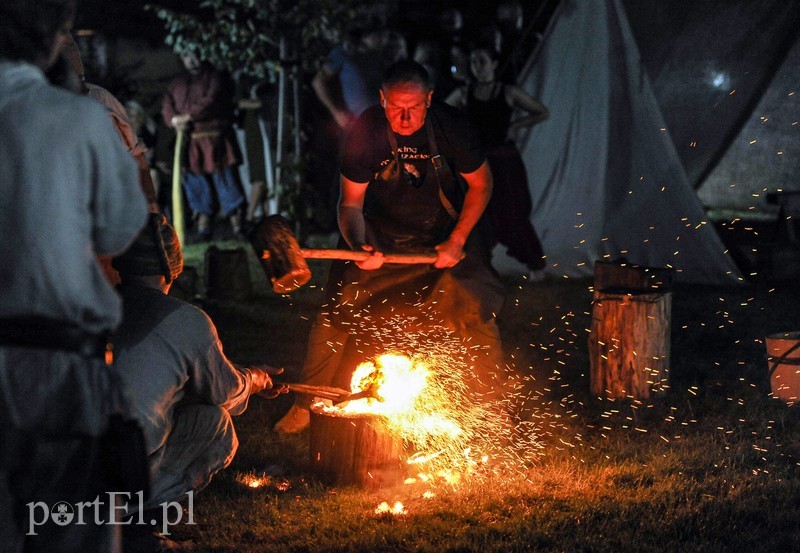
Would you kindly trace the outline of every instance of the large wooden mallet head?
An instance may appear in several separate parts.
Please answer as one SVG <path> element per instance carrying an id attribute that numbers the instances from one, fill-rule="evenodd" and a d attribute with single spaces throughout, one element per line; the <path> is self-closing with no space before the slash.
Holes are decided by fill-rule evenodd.
<path id="1" fill-rule="evenodd" d="M 292 292 L 307 283 L 311 277 L 311 271 L 304 257 L 298 242 L 294 236 L 290 226 L 286 219 L 279 215 L 273 215 L 263 219 L 250 234 L 250 241 L 275 292 L 282 294 Z"/>

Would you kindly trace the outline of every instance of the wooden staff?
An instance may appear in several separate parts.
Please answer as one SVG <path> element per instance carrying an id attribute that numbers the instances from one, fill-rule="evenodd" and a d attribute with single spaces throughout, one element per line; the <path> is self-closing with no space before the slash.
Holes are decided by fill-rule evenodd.
<path id="1" fill-rule="evenodd" d="M 185 246 L 185 228 L 182 199 L 181 182 L 181 171 L 182 151 L 185 132 L 183 129 L 176 126 L 177 135 L 176 140 L 173 166 L 172 185 L 172 224 L 180 243 Z"/>

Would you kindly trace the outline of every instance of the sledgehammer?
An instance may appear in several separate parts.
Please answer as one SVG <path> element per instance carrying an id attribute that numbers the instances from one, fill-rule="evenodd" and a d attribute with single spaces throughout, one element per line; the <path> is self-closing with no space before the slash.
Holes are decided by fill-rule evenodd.
<path id="1" fill-rule="evenodd" d="M 371 253 L 337 249 L 302 249 L 293 235 L 289 223 L 281 215 L 272 215 L 262 220 L 254 229 L 250 235 L 250 241 L 276 293 L 288 293 L 306 284 L 311 277 L 311 272 L 305 259 L 331 259 L 357 261 L 363 261 L 370 257 Z M 384 254 L 385 263 L 406 264 L 433 264 L 439 256 L 434 252 L 417 254 Z"/>

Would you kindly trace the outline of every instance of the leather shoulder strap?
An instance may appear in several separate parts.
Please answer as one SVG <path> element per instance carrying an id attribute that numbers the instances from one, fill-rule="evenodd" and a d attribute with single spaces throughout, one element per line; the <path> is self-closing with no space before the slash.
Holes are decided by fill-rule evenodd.
<path id="1" fill-rule="evenodd" d="M 429 143 L 430 152 L 430 156 L 437 182 L 439 197 L 443 207 L 451 218 L 455 220 L 460 216 L 458 212 L 446 196 L 442 188 L 441 179 L 441 174 L 443 161 L 438 151 L 438 146 L 436 142 L 430 115 L 425 119 L 425 125 Z"/>

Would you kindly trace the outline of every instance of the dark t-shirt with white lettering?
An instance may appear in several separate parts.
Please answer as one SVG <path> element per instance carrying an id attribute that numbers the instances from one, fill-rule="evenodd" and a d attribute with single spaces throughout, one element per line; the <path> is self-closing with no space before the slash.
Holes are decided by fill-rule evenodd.
<path id="1" fill-rule="evenodd" d="M 383 108 L 374 106 L 365 111 L 353 126 L 346 139 L 342 162 L 342 174 L 350 180 L 360 183 L 371 182 L 377 173 L 394 158 L 386 131 L 387 122 Z M 442 103 L 434 103 L 426 116 L 431 119 L 439 153 L 450 166 L 451 170 L 458 173 L 471 173 L 478 169 L 485 160 L 485 152 L 477 134 L 471 125 L 457 109 Z M 424 180 L 427 173 L 432 167 L 427 133 L 424 126 L 409 137 L 395 134 L 402 160 L 413 165 L 419 173 L 417 177 Z"/>
<path id="2" fill-rule="evenodd" d="M 431 161 L 427 124 L 410 136 L 395 135 L 404 173 L 401 179 L 396 171 L 383 171 L 395 158 L 390 145 L 385 114 L 380 105 L 367 109 L 356 122 L 346 140 L 342 164 L 342 176 L 356 183 L 368 183 L 364 207 L 364 214 L 369 240 L 383 251 L 397 253 L 431 251 L 446 238 L 455 223 L 455 217 L 444 208 L 440 193 L 444 193 L 458 210 L 456 175 L 476 172 L 486 160 L 480 140 L 468 121 L 452 107 L 438 103 L 428 111 L 427 120 L 431 124 L 438 152 L 448 167 L 441 167 L 438 179 Z M 422 314 L 430 321 L 449 321 L 451 326 L 460 328 L 476 325 L 493 317 L 502 304 L 503 288 L 495 273 L 490 268 L 475 228 L 465 247 L 466 257 L 451 269 L 433 270 L 427 265 L 409 265 L 387 264 L 376 270 L 361 270 L 353 263 L 333 263 L 328 283 L 331 322 L 346 330 L 367 320 L 375 321 L 410 314 L 415 318 Z"/>

